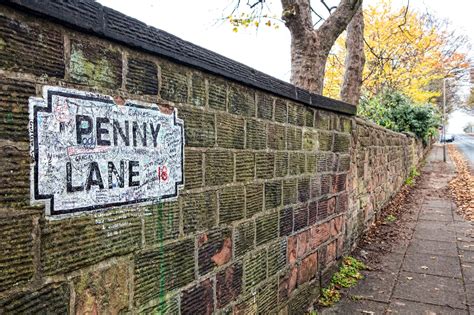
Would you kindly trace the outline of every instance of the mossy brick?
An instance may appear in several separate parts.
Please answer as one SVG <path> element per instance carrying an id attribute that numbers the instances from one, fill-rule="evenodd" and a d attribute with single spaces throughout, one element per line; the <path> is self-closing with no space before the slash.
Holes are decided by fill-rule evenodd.
<path id="1" fill-rule="evenodd" d="M 305 124 L 305 110 L 304 106 L 294 103 L 289 102 L 291 103 L 288 103 L 288 123 L 299 126 L 304 126 Z"/>
<path id="2" fill-rule="evenodd" d="M 229 105 L 228 109 L 230 113 L 243 116 L 254 117 L 256 108 L 255 103 L 255 91 L 241 87 L 231 86 L 229 93 Z"/>
<path id="3" fill-rule="evenodd" d="M 257 93 L 257 117 L 260 118 L 270 120 L 273 118 L 273 99 L 274 98 L 269 95 L 261 93 Z"/>
<path id="4" fill-rule="evenodd" d="M 71 51 L 69 63 L 69 76 L 71 81 L 76 83 L 113 89 L 117 89 L 121 87 L 122 81 L 122 53 L 118 50 L 107 46 L 97 41 L 80 40 L 73 38 L 71 41 Z"/>
<path id="5" fill-rule="evenodd" d="M 275 275 L 285 267 L 286 263 L 287 244 L 285 238 L 282 238 L 273 243 L 268 246 L 267 258 L 268 274 L 270 276 Z"/>
<path id="6" fill-rule="evenodd" d="M 266 126 L 265 122 L 251 119 L 247 121 L 246 128 L 246 148 L 250 149 L 261 150 L 266 149 Z"/>
<path id="7" fill-rule="evenodd" d="M 75 302 L 74 307 L 76 314 L 91 314 L 97 311 L 99 314 L 108 313 L 117 314 L 129 311 L 129 287 L 131 284 L 131 275 L 129 275 L 129 269 L 130 261 L 122 261 L 105 268 L 82 273 L 72 280 L 74 288 L 75 298 Z"/>
<path id="8" fill-rule="evenodd" d="M 236 262 L 225 269 L 221 271 L 216 274 L 216 308 L 223 308 L 233 301 L 236 300 L 242 291 L 242 282 L 243 272 L 242 263 Z"/>
<path id="9" fill-rule="evenodd" d="M 276 99 L 275 102 L 275 111 L 274 116 L 275 121 L 282 123 L 287 123 L 288 119 L 288 109 L 286 101 L 285 101 L 281 99 Z"/>
<path id="10" fill-rule="evenodd" d="M 236 181 L 240 182 L 244 182 L 252 180 L 255 178 L 255 154 L 251 152 L 243 152 L 239 152 L 235 153 L 235 169 Z"/>
<path id="11" fill-rule="evenodd" d="M 129 57 L 126 78 L 126 88 L 129 92 L 138 94 L 157 95 L 158 93 L 158 67 L 154 62 L 147 60 Z"/>
<path id="12" fill-rule="evenodd" d="M 245 144 L 245 134 L 244 127 L 245 121 L 241 118 L 222 113 L 218 113 L 216 116 L 217 136 L 217 142 L 218 146 L 225 148 L 243 149 Z"/>
<path id="13" fill-rule="evenodd" d="M 208 103 L 210 108 L 218 110 L 226 111 L 227 97 L 227 86 L 225 82 L 226 81 L 222 81 L 214 79 L 209 79 L 208 84 L 209 95 Z"/>
<path id="14" fill-rule="evenodd" d="M 280 210 L 279 225 L 279 236 L 286 236 L 290 235 L 293 231 L 293 224 L 294 220 L 293 215 L 293 208 L 291 205 Z"/>
<path id="15" fill-rule="evenodd" d="M 230 186 L 224 188 L 219 191 L 219 224 L 228 223 L 239 220 L 244 218 L 245 206 L 245 197 L 244 186 Z"/>
<path id="16" fill-rule="evenodd" d="M 283 180 L 283 205 L 287 205 L 291 204 L 296 203 L 297 197 L 298 197 L 297 184 L 298 183 L 296 178 L 289 178 L 291 179 L 287 179 Z"/>
<path id="17" fill-rule="evenodd" d="M 331 128 L 331 118 L 328 114 L 321 111 L 316 111 L 315 116 L 315 126 L 317 129 L 324 130 L 330 130 Z"/>
<path id="18" fill-rule="evenodd" d="M 249 255 L 245 257 L 243 263 L 243 267 L 244 293 L 248 293 L 253 291 L 260 283 L 266 279 L 267 275 L 267 253 L 265 248 L 253 252 Z"/>
<path id="19" fill-rule="evenodd" d="M 332 175 L 330 174 L 322 174 L 320 178 L 320 183 L 321 195 L 325 195 L 330 193 L 332 188 Z"/>
<path id="20" fill-rule="evenodd" d="M 285 150 L 286 148 L 286 129 L 284 125 L 276 124 L 270 124 L 269 122 L 268 126 L 268 130 L 267 134 L 268 138 L 268 146 L 270 149 L 279 150 Z"/>
<path id="21" fill-rule="evenodd" d="M 168 202 L 165 202 L 154 205 L 148 206 L 144 208 L 144 225 L 145 243 L 148 245 L 154 245 L 164 241 L 165 240 L 174 238 L 178 236 L 180 232 L 180 207 L 178 201 L 172 201 Z"/>
<path id="22" fill-rule="evenodd" d="M 256 219 L 256 242 L 257 246 L 261 245 L 270 241 L 278 237 L 279 231 L 278 212 L 271 212 L 273 213 L 266 214 L 257 218 Z"/>
<path id="23" fill-rule="evenodd" d="M 20 80 L 7 78 L 0 75 L 0 139 L 11 140 L 16 142 L 20 141 L 25 142 L 29 142 L 28 125 L 29 121 L 28 110 L 28 98 L 35 95 L 35 83 L 24 80 Z"/>
<path id="24" fill-rule="evenodd" d="M 151 250 L 144 251 L 137 253 L 134 257 L 134 300 L 137 305 L 141 305 L 154 299 L 164 297 L 168 292 L 182 287 L 190 283 L 195 279 L 194 250 L 194 240 L 189 238 L 166 244 L 160 244 Z"/>
<path id="25" fill-rule="evenodd" d="M 215 119 L 214 114 L 205 112 L 200 110 L 193 110 L 186 108 L 179 108 L 178 113 L 178 117 L 183 119 L 185 127 L 184 129 L 185 135 L 186 146 L 195 147 L 213 147 L 215 143 Z"/>
<path id="26" fill-rule="evenodd" d="M 213 314 L 215 306 L 214 305 L 214 281 L 211 279 L 207 279 L 202 281 L 197 285 L 190 288 L 182 292 L 181 301 L 181 314 Z"/>
<path id="27" fill-rule="evenodd" d="M 265 208 L 268 209 L 274 208 L 280 206 L 282 202 L 282 185 L 281 181 L 274 181 L 270 182 L 266 182 L 265 185 Z"/>
<path id="28" fill-rule="evenodd" d="M 302 148 L 306 151 L 314 151 L 318 149 L 318 147 L 317 132 L 316 132 L 311 129 L 305 129 L 303 133 Z"/>
<path id="29" fill-rule="evenodd" d="M 318 201 L 310 201 L 308 204 L 308 224 L 309 226 L 313 225 L 317 222 L 318 218 L 317 217 L 317 213 Z"/>
<path id="30" fill-rule="evenodd" d="M 161 82 L 160 95 L 162 99 L 173 102 L 178 103 L 186 103 L 188 96 L 188 77 L 185 69 L 171 64 L 162 64 L 161 67 Z"/>
<path id="31" fill-rule="evenodd" d="M 239 300 L 234 306 L 231 314 L 257 314 L 257 305 L 255 295 L 254 293 L 250 293 L 245 295 L 241 298 Z"/>
<path id="32" fill-rule="evenodd" d="M 205 192 L 183 195 L 182 206 L 184 233 L 191 233 L 199 230 L 203 230 L 211 228 L 216 224 L 217 212 L 217 193 L 214 191 L 205 191 Z"/>
<path id="33" fill-rule="evenodd" d="M 302 148 L 302 129 L 295 127 L 287 127 L 286 133 L 287 137 L 287 149 L 290 150 L 301 150 Z"/>
<path id="34" fill-rule="evenodd" d="M 311 307 L 314 300 L 319 296 L 320 292 L 320 287 L 318 281 L 314 281 L 304 285 L 299 288 L 288 302 L 288 310 L 289 314 L 303 314 L 307 313 L 309 307 Z"/>
<path id="35" fill-rule="evenodd" d="M 343 153 L 349 153 L 350 143 L 350 135 L 348 134 L 343 134 L 337 133 L 335 134 L 334 143 L 334 152 Z"/>
<path id="36" fill-rule="evenodd" d="M 303 229 L 308 226 L 308 206 L 305 202 L 305 204 L 300 204 L 294 207 L 294 230 L 295 232 L 300 230 Z"/>
<path id="37" fill-rule="evenodd" d="M 0 150 L 0 159 L 3 163 L 0 163 L 0 201 L 3 207 L 15 207 L 16 209 L 27 208 L 29 207 L 29 169 L 30 159 L 28 150 L 29 146 L 27 142 L 12 142 L 8 141 L 2 144 L 2 150 Z"/>
<path id="38" fill-rule="evenodd" d="M 8 71 L 30 73 L 37 76 L 41 76 L 45 75 L 51 77 L 64 78 L 65 69 L 64 60 L 64 51 L 63 36 L 60 30 L 52 25 L 46 26 L 12 19 L 0 14 L 0 68 Z"/>
<path id="39" fill-rule="evenodd" d="M 148 302 L 142 305 L 138 305 L 138 314 L 153 314 L 168 315 L 179 314 L 179 294 L 171 295 L 162 294 L 162 296 Z"/>
<path id="40" fill-rule="evenodd" d="M 307 153 L 306 156 L 306 172 L 313 174 L 317 172 L 317 157 L 316 153 Z"/>
<path id="41" fill-rule="evenodd" d="M 200 276 L 208 273 L 212 271 L 216 268 L 225 264 L 232 259 L 232 231 L 228 228 L 215 228 L 202 233 L 197 236 L 198 244 L 198 272 Z"/>
<path id="42" fill-rule="evenodd" d="M 201 75 L 194 73 L 192 74 L 191 83 L 191 87 L 190 102 L 192 105 L 201 106 L 205 106 L 206 104 L 206 85 L 205 78 Z"/>
<path id="43" fill-rule="evenodd" d="M 340 172 L 344 172 L 349 171 L 350 167 L 351 158 L 350 155 L 338 155 L 337 158 L 337 170 Z"/>
<path id="44" fill-rule="evenodd" d="M 317 171 L 320 172 L 327 172 L 332 170 L 333 169 L 334 161 L 334 154 L 329 152 L 318 152 L 316 155 Z"/>
<path id="45" fill-rule="evenodd" d="M 264 192 L 264 184 L 254 183 L 253 184 L 249 184 L 245 186 L 246 196 L 246 217 L 249 218 L 263 210 Z"/>
<path id="46" fill-rule="evenodd" d="M 231 151 L 220 151 L 208 151 L 205 156 L 205 183 L 207 186 L 220 185 L 232 182 L 234 175 L 234 157 Z"/>
<path id="47" fill-rule="evenodd" d="M 305 173 L 306 162 L 305 159 L 305 153 L 297 152 L 292 152 L 290 153 L 289 162 L 289 174 L 292 175 L 299 175 Z"/>
<path id="48" fill-rule="evenodd" d="M 321 176 L 312 176 L 310 180 L 310 198 L 316 198 L 320 196 L 321 196 Z"/>
<path id="49" fill-rule="evenodd" d="M 314 115 L 315 117 L 314 111 L 313 109 L 306 107 L 304 108 L 305 122 L 305 126 L 310 127 L 314 127 L 314 120 L 315 122 Z"/>
<path id="50" fill-rule="evenodd" d="M 69 305 L 70 299 L 70 291 L 68 283 L 50 283 L 36 290 L 29 290 L 11 295 L 3 299 L 0 299 L 0 313 L 5 314 L 68 314 L 70 309 Z"/>
<path id="51" fill-rule="evenodd" d="M 256 232 L 255 224 L 253 220 L 249 221 L 246 221 L 239 224 L 235 227 L 234 232 L 234 239 L 235 245 L 234 252 L 236 258 L 246 254 L 247 252 L 252 251 L 255 247 L 255 230 Z"/>
<path id="52" fill-rule="evenodd" d="M 336 193 L 341 192 L 346 190 L 347 174 L 343 173 L 345 174 L 341 174 L 333 175 L 333 193 Z"/>
<path id="53" fill-rule="evenodd" d="M 349 118 L 341 117 L 340 120 L 340 124 L 341 128 L 340 128 L 342 132 L 346 132 L 348 133 L 352 132 L 352 120 Z"/>
<path id="54" fill-rule="evenodd" d="M 140 212 L 135 209 L 117 209 L 54 221 L 41 219 L 41 262 L 44 275 L 54 275 L 78 269 L 95 264 L 108 258 L 127 254 L 136 250 L 141 246 L 142 227 Z"/>
<path id="55" fill-rule="evenodd" d="M 2 241 L 0 245 L 0 293 L 25 284 L 31 281 L 34 275 L 33 250 L 34 246 L 33 233 L 34 228 L 33 223 L 34 217 L 27 214 L 17 214 L 13 216 L 0 214 L 0 236 Z"/>
<path id="56" fill-rule="evenodd" d="M 258 152 L 255 154 L 256 166 L 256 177 L 260 179 L 271 179 L 274 175 L 274 162 L 275 158 L 274 153 L 268 152 Z"/>
<path id="57" fill-rule="evenodd" d="M 295 290 L 297 278 L 297 271 L 298 271 L 296 266 L 292 266 L 288 269 L 284 270 L 284 272 L 280 273 L 279 278 L 279 288 L 278 297 L 279 303 L 287 303 L 294 290 Z M 288 306 L 287 306 L 281 310 L 283 310 L 282 314 L 289 314 L 287 310 Z M 296 241 L 295 246 L 296 248 Z"/>
<path id="58" fill-rule="evenodd" d="M 287 152 L 276 152 L 275 155 L 275 177 L 283 177 L 288 175 L 288 156 L 289 156 Z"/>
<path id="59" fill-rule="evenodd" d="M 333 132 L 319 131 L 318 134 L 319 150 L 322 151 L 330 151 L 332 150 L 333 140 Z"/>
<path id="60" fill-rule="evenodd" d="M 257 308 L 258 314 L 275 314 L 274 310 L 277 308 L 278 288 L 278 277 L 273 277 L 265 283 L 257 290 L 257 294 L 256 298 L 257 302 Z"/>
<path id="61" fill-rule="evenodd" d="M 306 202 L 310 197 L 310 178 L 308 177 L 303 177 L 298 179 L 298 201 L 301 202 Z"/>
<path id="62" fill-rule="evenodd" d="M 195 188 L 202 187 L 203 183 L 203 152 L 197 151 L 191 149 L 185 148 L 184 163 L 184 167 L 185 189 L 191 189 Z"/>

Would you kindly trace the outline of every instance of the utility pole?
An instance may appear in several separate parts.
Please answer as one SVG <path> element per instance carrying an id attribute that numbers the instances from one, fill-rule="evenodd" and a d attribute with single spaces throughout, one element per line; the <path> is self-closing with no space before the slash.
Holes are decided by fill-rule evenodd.
<path id="1" fill-rule="evenodd" d="M 443 146 L 443 162 L 446 162 L 446 116 L 446 82 L 447 78 L 444 78 L 443 81 L 443 130 L 442 134 Z"/>

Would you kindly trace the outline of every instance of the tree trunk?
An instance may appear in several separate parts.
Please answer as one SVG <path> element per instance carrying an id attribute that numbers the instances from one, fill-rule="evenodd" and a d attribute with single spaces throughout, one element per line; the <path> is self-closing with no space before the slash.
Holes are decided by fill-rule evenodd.
<path id="1" fill-rule="evenodd" d="M 347 54 L 345 61 L 345 71 L 343 83 L 341 89 L 341 99 L 346 102 L 357 106 L 360 98 L 362 82 L 362 75 L 365 62 L 364 45 L 363 37 L 364 35 L 364 24 L 362 7 L 361 5 L 348 26 L 346 42 Z"/>
<path id="2" fill-rule="evenodd" d="M 362 0 L 341 0 L 340 4 L 318 29 L 314 30 L 311 14 L 310 0 L 281 0 L 283 9 L 282 17 L 291 34 L 291 82 L 297 86 L 313 93 L 322 94 L 326 62 L 331 48 L 338 37 L 345 29 L 350 21 L 361 5 Z"/>

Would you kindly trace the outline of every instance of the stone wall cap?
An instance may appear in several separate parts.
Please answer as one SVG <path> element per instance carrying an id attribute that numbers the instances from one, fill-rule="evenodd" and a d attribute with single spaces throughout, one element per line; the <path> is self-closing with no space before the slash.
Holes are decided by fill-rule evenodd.
<path id="1" fill-rule="evenodd" d="M 299 102 L 314 108 L 318 108 L 349 115 L 356 115 L 356 106 L 344 102 L 308 92 L 295 86 L 211 51 L 181 39 L 173 35 L 158 29 L 91 0 L 62 1 L 48 0 L 7 0 L 2 2 L 10 6 L 48 19 L 78 30 L 104 38 L 163 57 L 177 63 L 192 67 L 216 75 Z"/>

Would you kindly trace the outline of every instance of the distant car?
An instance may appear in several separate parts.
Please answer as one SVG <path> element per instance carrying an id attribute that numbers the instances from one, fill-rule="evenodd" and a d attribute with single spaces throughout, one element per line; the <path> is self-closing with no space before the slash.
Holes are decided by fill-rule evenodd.
<path id="1" fill-rule="evenodd" d="M 443 139 L 443 135 L 442 137 L 441 135 L 440 142 L 445 142 L 449 143 L 454 141 L 455 139 L 454 135 L 450 134 L 446 134 L 444 138 Z"/>

